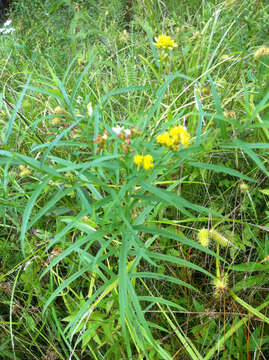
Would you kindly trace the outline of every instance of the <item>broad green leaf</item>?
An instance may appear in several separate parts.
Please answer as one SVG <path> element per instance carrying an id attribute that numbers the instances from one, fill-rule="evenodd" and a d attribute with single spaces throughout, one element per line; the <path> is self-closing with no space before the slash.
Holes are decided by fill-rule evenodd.
<path id="1" fill-rule="evenodd" d="M 269 189 L 263 189 L 259 190 L 259 191 L 265 195 L 269 196 Z"/>
<path id="2" fill-rule="evenodd" d="M 264 282 L 268 281 L 267 280 L 267 276 L 264 275 L 266 274 L 260 274 L 256 275 L 250 276 L 245 279 L 245 278 L 234 285 L 233 290 L 238 292 L 238 291 L 247 289 L 254 286 L 258 286 Z"/>

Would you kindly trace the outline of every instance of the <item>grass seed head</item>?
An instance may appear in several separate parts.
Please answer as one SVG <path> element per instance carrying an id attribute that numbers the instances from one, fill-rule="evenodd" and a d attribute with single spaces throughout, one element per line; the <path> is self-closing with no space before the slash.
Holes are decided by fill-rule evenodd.
<path id="1" fill-rule="evenodd" d="M 209 231 L 206 229 L 204 228 L 199 231 L 197 236 L 198 240 L 202 246 L 207 247 L 208 247 L 209 243 Z"/>
<path id="2" fill-rule="evenodd" d="M 215 297 L 219 297 L 227 291 L 228 287 L 228 276 L 226 275 L 218 277 L 216 277 L 213 281 L 214 291 L 214 295 Z"/>
<path id="3" fill-rule="evenodd" d="M 210 238 L 220 245 L 225 247 L 226 246 L 228 245 L 228 240 L 222 235 L 215 230 L 211 229 L 209 232 Z"/>

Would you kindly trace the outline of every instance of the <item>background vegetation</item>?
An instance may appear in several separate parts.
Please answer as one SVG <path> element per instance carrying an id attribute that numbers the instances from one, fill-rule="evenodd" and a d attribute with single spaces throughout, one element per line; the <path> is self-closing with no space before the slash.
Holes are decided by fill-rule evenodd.
<path id="1" fill-rule="evenodd" d="M 268 33 L 269 4 L 262 0 L 221 1 L 95 0 L 14 1 L 11 16 L 16 30 L 11 34 L 0 36 L 1 65 L 0 128 L 0 359 L 150 359 L 269 359 L 268 273 L 269 248 L 268 235 L 269 226 L 268 197 L 269 78 Z M 174 149 L 158 143 L 157 136 L 178 125 L 185 126 L 190 136 L 190 145 Z M 161 33 L 170 36 L 177 46 L 168 52 L 153 45 Z M 147 170 L 134 164 L 133 157 L 137 155 L 152 155 L 153 167 Z"/>

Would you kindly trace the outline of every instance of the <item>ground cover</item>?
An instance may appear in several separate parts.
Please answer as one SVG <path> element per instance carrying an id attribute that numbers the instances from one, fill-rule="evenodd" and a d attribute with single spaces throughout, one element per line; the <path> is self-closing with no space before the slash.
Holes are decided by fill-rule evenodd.
<path id="1" fill-rule="evenodd" d="M 0 295 L 0 359 L 157 359 L 268 359 L 268 309 L 269 231 L 268 208 L 269 41 L 268 24 L 269 6 L 266 1 L 167 1 L 153 0 L 136 1 L 14 0 L 11 10 L 14 32 L 0 36 L 1 63 L 0 126 Z"/>

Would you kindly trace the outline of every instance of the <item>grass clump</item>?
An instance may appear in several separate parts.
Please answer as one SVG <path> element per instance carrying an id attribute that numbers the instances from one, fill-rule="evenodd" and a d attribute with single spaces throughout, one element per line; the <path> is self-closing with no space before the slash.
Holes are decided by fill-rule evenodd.
<path id="1" fill-rule="evenodd" d="M 0 37 L 1 60 L 0 133 L 0 194 L 1 314 L 0 357 L 7 359 L 197 359 L 268 358 L 268 210 L 268 116 L 269 82 L 266 25 L 269 8 L 263 1 L 220 2 L 132 1 L 34 1 L 14 2 L 12 12 L 15 33 Z"/>

